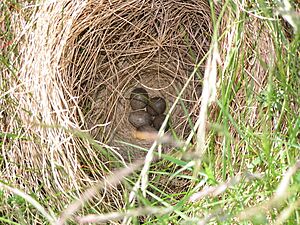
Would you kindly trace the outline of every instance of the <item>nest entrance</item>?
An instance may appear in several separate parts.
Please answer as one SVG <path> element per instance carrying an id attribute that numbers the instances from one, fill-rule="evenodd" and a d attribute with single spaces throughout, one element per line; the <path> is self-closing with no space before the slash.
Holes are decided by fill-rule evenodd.
<path id="1" fill-rule="evenodd" d="M 79 104 L 85 117 L 83 127 L 90 130 L 92 135 L 101 142 L 119 147 L 119 153 L 125 157 L 129 154 L 135 157 L 145 155 L 132 150 L 128 150 L 128 146 L 115 144 L 118 140 L 145 147 L 149 147 L 150 143 L 141 142 L 132 137 L 132 132 L 135 128 L 128 122 L 128 115 L 131 110 L 128 99 L 133 88 L 138 87 L 144 87 L 151 96 L 163 96 L 167 101 L 168 109 L 174 102 L 178 94 L 186 83 L 196 64 L 201 60 L 208 49 L 211 31 L 210 16 L 210 9 L 207 1 L 141 1 L 137 0 L 130 3 L 122 1 L 116 1 L 109 3 L 104 3 L 88 6 L 73 28 L 73 36 L 69 39 L 65 49 L 65 61 L 67 65 L 63 74 L 70 92 L 79 98 Z M 198 104 L 201 87 L 202 70 L 200 69 L 197 74 L 188 85 L 178 105 L 171 116 L 172 129 L 179 136 L 183 137 L 190 128 L 188 124 L 188 118 L 192 119 Z"/>

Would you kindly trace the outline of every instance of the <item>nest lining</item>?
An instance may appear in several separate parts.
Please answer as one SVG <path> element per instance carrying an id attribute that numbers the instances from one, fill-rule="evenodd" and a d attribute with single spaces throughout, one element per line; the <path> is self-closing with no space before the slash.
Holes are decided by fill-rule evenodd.
<path id="1" fill-rule="evenodd" d="M 131 91 L 134 87 L 145 87 L 151 96 L 161 96 L 167 99 L 169 108 L 186 82 L 195 66 L 202 58 L 207 51 L 210 40 L 211 26 L 210 22 L 209 7 L 206 2 L 196 1 L 142 1 L 133 1 L 129 4 L 122 1 L 115 1 L 111 4 L 106 3 L 98 4 L 92 12 L 92 7 L 80 17 L 72 30 L 73 36 L 69 39 L 65 48 L 64 60 L 62 64 L 67 64 L 66 69 L 62 74 L 71 94 L 78 97 L 80 106 L 85 116 L 84 128 L 91 131 L 92 136 L 104 143 L 115 138 L 133 144 L 149 147 L 150 143 L 143 143 L 130 135 L 135 129 L 128 123 L 128 114 L 131 110 L 128 99 Z M 201 90 L 201 81 L 202 73 L 201 68 L 182 96 L 181 102 L 186 108 L 189 115 L 185 114 L 184 109 L 179 104 L 171 115 L 172 127 L 179 137 L 183 137 L 188 131 L 188 118 L 195 113 L 195 106 L 199 101 L 199 94 Z M 122 152 L 125 146 L 119 146 L 122 156 L 127 155 L 127 151 Z"/>

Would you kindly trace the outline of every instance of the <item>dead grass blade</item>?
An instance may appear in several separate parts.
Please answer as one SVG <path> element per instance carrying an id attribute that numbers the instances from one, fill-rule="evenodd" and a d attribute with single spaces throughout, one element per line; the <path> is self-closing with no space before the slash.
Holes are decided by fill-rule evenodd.
<path id="1" fill-rule="evenodd" d="M 261 177 L 261 175 L 259 174 L 255 174 L 245 173 L 236 176 L 232 178 L 227 182 L 226 182 L 214 187 L 205 187 L 203 190 L 192 195 L 189 199 L 190 202 L 195 202 L 200 200 L 204 198 L 205 197 L 215 197 L 223 193 L 229 188 L 235 185 L 236 185 L 245 179 L 249 180 L 256 179 L 260 179 Z"/>
<path id="2" fill-rule="evenodd" d="M 275 193 L 271 199 L 258 206 L 254 207 L 248 208 L 241 212 L 237 217 L 239 221 L 246 220 L 258 215 L 269 210 L 273 208 L 278 208 L 284 204 L 284 202 L 290 194 L 288 190 L 289 184 L 292 177 L 300 168 L 300 160 L 298 161 L 297 161 L 295 165 L 289 168 L 287 172 L 284 174 L 280 184 L 279 184 Z M 281 216 L 283 220 L 285 216 L 284 217 L 285 212 L 283 212 Z M 281 218 L 277 219 L 280 223 L 281 219 Z M 299 204 L 299 202 L 297 202 L 293 204 Z M 287 209 L 288 213 L 291 209 Z"/>
<path id="3" fill-rule="evenodd" d="M 144 207 L 146 208 L 138 208 L 129 210 L 125 212 L 117 212 L 109 213 L 101 215 L 93 215 L 93 214 L 82 217 L 77 217 L 76 219 L 80 224 L 93 223 L 103 223 L 113 221 L 117 221 L 122 219 L 126 217 L 135 217 L 151 215 L 155 214 L 160 215 L 168 214 L 169 213 L 173 211 L 173 208 L 150 207 L 149 207 Z"/>
<path id="4" fill-rule="evenodd" d="M 206 135 L 207 111 L 210 104 L 215 101 L 216 95 L 216 89 L 217 69 L 217 65 L 220 60 L 220 56 L 218 50 L 217 43 L 216 41 L 212 43 L 212 52 L 210 52 L 208 58 L 204 78 L 202 93 L 202 98 L 201 102 L 200 111 L 196 124 L 198 126 L 197 131 L 197 135 L 196 139 L 197 139 L 196 147 L 195 151 L 196 161 L 194 172 L 194 176 L 197 177 L 201 164 L 201 159 L 204 154 L 206 150 L 206 141 L 205 139 Z"/>
<path id="5" fill-rule="evenodd" d="M 18 189 L 11 187 L 1 182 L 0 183 L 0 188 L 4 189 L 15 194 L 16 195 L 20 196 L 37 209 L 47 220 L 50 224 L 55 225 L 57 220 L 57 218 L 55 218 L 54 213 L 50 212 L 47 212 L 47 211 L 43 206 L 30 196 L 22 191 Z"/>
<path id="6" fill-rule="evenodd" d="M 279 225 L 284 224 L 284 223 L 290 216 L 294 211 L 300 208 L 300 200 L 297 200 L 297 201 L 291 204 L 281 212 L 274 223 L 274 225 Z"/>
<path id="7" fill-rule="evenodd" d="M 161 140 L 164 135 L 164 130 L 166 126 L 171 114 L 174 110 L 180 99 L 181 99 L 182 95 L 186 89 L 192 79 L 199 68 L 199 65 L 198 65 L 190 76 L 184 85 L 184 86 L 176 98 L 176 99 L 168 112 L 164 121 L 157 135 L 157 138 L 152 145 L 147 154 L 145 158 L 145 162 L 141 172 L 140 177 L 136 183 L 133 190 L 132 190 L 130 194 L 129 201 L 133 204 L 137 190 L 140 188 L 144 196 L 146 196 L 146 191 L 148 183 L 148 173 L 152 160 L 153 162 L 155 148 L 159 145 L 159 140 Z"/>
<path id="8" fill-rule="evenodd" d="M 86 202 L 90 200 L 104 187 L 106 187 L 106 189 L 109 189 L 121 182 L 124 178 L 136 170 L 142 165 L 143 165 L 143 161 L 139 160 L 125 168 L 116 171 L 111 175 L 105 179 L 99 182 L 90 188 L 85 191 L 78 200 L 75 201 L 70 205 L 62 212 L 60 217 L 57 223 L 57 225 L 62 225 L 80 209 Z"/>

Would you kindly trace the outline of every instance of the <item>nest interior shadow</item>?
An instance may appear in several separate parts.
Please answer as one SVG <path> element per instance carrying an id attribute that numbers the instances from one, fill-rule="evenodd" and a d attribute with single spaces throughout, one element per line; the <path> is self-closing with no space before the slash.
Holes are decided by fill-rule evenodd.
<path id="1" fill-rule="evenodd" d="M 90 130 L 91 135 L 98 140 L 117 148 L 120 155 L 125 158 L 132 157 L 142 157 L 144 153 L 123 143 L 128 143 L 148 148 L 152 143 L 139 140 L 133 137 L 134 128 L 127 119 L 130 112 L 129 96 L 134 87 L 142 87 L 146 89 L 150 96 L 160 96 L 167 100 L 167 111 L 171 107 L 183 87 L 188 81 L 197 63 L 202 60 L 208 48 L 212 31 L 210 21 L 210 8 L 207 2 L 194 0 L 186 1 L 141 1 L 137 0 L 130 3 L 122 1 L 116 1 L 104 3 L 90 3 L 82 13 L 72 28 L 72 35 L 68 40 L 64 50 L 63 69 L 62 73 L 64 82 L 72 95 L 78 97 L 78 103 L 84 116 L 81 127 Z M 201 93 L 201 82 L 203 71 L 202 65 L 196 74 L 191 80 L 171 116 L 171 130 L 180 137 L 184 137 L 190 129 L 189 120 L 194 122 Z"/>

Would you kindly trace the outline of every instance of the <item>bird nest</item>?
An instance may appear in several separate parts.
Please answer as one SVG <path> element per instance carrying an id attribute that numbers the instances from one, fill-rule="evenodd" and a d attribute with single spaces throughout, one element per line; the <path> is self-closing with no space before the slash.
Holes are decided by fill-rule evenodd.
<path id="1" fill-rule="evenodd" d="M 137 87 L 142 87 L 146 89 L 150 96 L 162 96 L 167 102 L 167 110 L 173 105 L 180 91 L 186 86 L 180 99 L 170 117 L 171 131 L 178 136 L 183 138 L 191 128 L 189 122 L 194 120 L 201 90 L 202 74 L 201 67 L 194 76 L 190 77 L 197 63 L 203 59 L 209 47 L 211 31 L 210 16 L 210 10 L 206 1 L 187 1 L 134 1 L 129 4 L 122 1 L 116 1 L 112 3 L 92 4 L 87 6 L 71 28 L 70 36 L 65 44 L 61 64 L 63 68 L 61 75 L 62 80 L 69 93 L 77 98 L 77 103 L 84 117 L 81 124 L 84 129 L 89 130 L 91 135 L 97 140 L 116 148 L 118 153 L 127 161 L 131 158 L 140 158 L 144 156 L 145 152 L 133 146 L 138 146 L 146 148 L 150 147 L 152 141 L 138 139 L 135 135 L 136 128 L 131 125 L 128 120 L 129 114 L 132 110 L 129 103 L 129 97 L 132 90 Z"/>
<path id="2" fill-rule="evenodd" d="M 12 76 L 10 71 L 5 71 L 5 81 L 12 87 L 4 95 L 12 94 L 11 107 L 5 106 L 6 112 L 0 125 L 5 132 L 17 134 L 17 140 L 3 139 L 1 177 L 9 182 L 30 192 L 36 192 L 38 196 L 53 196 L 55 205 L 61 208 L 70 200 L 70 190 L 76 190 L 78 194 L 82 192 L 82 188 L 100 179 L 122 163 L 144 156 L 152 141 L 139 139 L 134 135 L 136 130 L 128 121 L 128 116 L 131 111 L 129 100 L 132 90 L 137 87 L 142 87 L 147 90 L 150 96 L 161 96 L 167 101 L 167 111 L 170 115 L 170 133 L 183 140 L 189 133 L 198 113 L 205 58 L 209 48 L 212 31 L 211 7 L 206 0 L 133 0 L 129 2 L 120 0 L 106 1 L 86 0 L 64 1 L 46 1 L 37 6 L 37 9 L 26 13 L 32 17 L 29 22 L 17 15 L 18 23 L 12 25 L 13 33 L 20 34 L 17 45 L 20 54 L 15 57 L 14 63 L 19 70 Z M 266 60 L 272 51 L 269 35 L 260 25 L 256 18 L 251 18 L 245 28 L 245 36 L 241 37 L 242 48 L 250 48 L 249 55 L 245 55 L 244 70 L 253 74 L 255 82 L 255 91 L 262 86 L 265 75 L 264 70 L 253 52 L 258 51 Z M 233 47 L 232 42 L 235 31 L 234 12 L 226 12 L 220 25 L 222 44 L 221 61 L 228 65 L 230 60 L 227 56 Z M 97 204 L 105 206 L 105 202 L 115 201 L 115 206 L 121 208 L 123 196 L 119 188 L 112 192 L 105 193 L 97 199 Z M 237 108 L 245 103 L 233 101 Z M 218 162 L 218 153 L 216 153 L 216 164 L 223 165 Z M 0 101 L 1 106 L 5 105 L 5 101 Z M 165 147 L 166 152 L 172 148 Z"/>
<path id="3" fill-rule="evenodd" d="M 212 27 L 208 2 L 199 0 L 159 1 L 149 0 L 117 1 L 75 1 L 65 0 L 56 2 L 46 1 L 38 6 L 35 11 L 28 11 L 26 15 L 31 15 L 31 19 L 17 17 L 19 21 L 12 25 L 13 32 L 20 35 L 17 46 L 20 53 L 15 59 L 19 67 L 19 76 L 11 76 L 9 70 L 5 79 L 13 87 L 10 92 L 17 105 L 11 109 L 11 121 L 8 116 L 4 117 L 3 130 L 19 134 L 17 140 L 9 142 L 9 150 L 3 152 L 2 177 L 28 191 L 35 191 L 39 195 L 50 196 L 54 193 L 63 193 L 55 204 L 69 201 L 69 190 L 76 190 L 79 194 L 83 186 L 91 184 L 108 173 L 122 162 L 143 157 L 147 148 L 151 145 L 153 141 L 137 139 L 134 135 L 135 129 L 128 121 L 128 115 L 131 111 L 129 101 L 130 92 L 137 87 L 144 87 L 151 96 L 161 96 L 167 101 L 167 110 L 170 114 L 170 133 L 183 139 L 190 130 L 196 115 L 200 97 L 205 56 L 209 48 Z M 111 193 L 117 201 L 116 205 L 123 201 L 119 189 Z M 174 104 L 174 110 L 169 111 Z"/>

